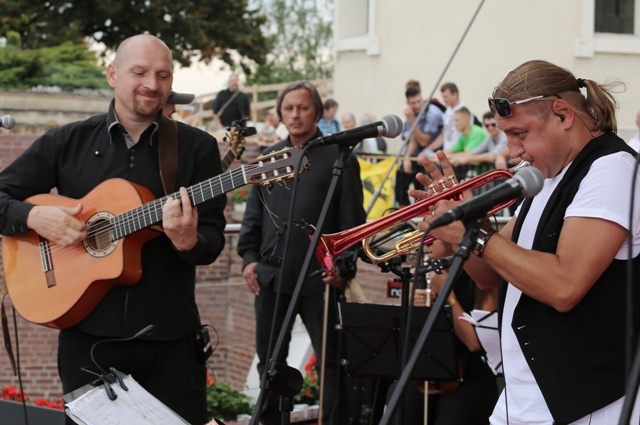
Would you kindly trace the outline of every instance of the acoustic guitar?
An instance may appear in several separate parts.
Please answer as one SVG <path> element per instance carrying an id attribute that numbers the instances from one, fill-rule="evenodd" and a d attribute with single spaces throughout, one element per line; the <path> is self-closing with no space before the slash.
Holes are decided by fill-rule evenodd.
<path id="1" fill-rule="evenodd" d="M 22 317 L 31 322 L 54 328 L 63 329 L 75 325 L 87 316 L 111 288 L 117 285 L 131 285 L 138 282 L 142 274 L 141 249 L 144 243 L 162 234 L 161 228 L 155 225 L 162 222 L 162 208 L 168 197 L 181 199 L 179 191 L 156 200 L 148 189 L 118 178 L 104 181 L 80 200 L 49 194 L 42 194 L 31 197 L 24 201 L 37 205 L 61 206 L 72 207 L 81 202 L 83 209 L 78 218 L 86 224 L 87 238 L 77 245 L 64 247 L 47 240 L 32 231 L 16 236 L 4 236 L 1 241 L 6 284 L 13 306 Z M 289 148 L 258 157 L 255 161 L 187 188 L 191 204 L 195 206 L 241 186 L 251 184 L 264 185 L 290 178 L 308 169 L 309 163 L 301 148 Z"/>

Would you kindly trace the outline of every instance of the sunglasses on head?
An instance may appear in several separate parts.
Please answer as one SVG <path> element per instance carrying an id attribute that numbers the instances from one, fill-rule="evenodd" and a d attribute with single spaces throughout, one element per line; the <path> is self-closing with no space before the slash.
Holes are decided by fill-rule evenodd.
<path id="1" fill-rule="evenodd" d="M 560 98 L 559 94 L 551 93 L 552 94 L 541 95 L 522 100 L 511 102 L 509 100 L 502 98 L 489 98 L 488 101 L 489 107 L 494 116 L 497 112 L 499 116 L 504 117 L 508 117 L 512 115 L 512 110 L 511 106 L 521 104 L 528 103 L 536 100 L 550 97 L 554 96 Z"/>

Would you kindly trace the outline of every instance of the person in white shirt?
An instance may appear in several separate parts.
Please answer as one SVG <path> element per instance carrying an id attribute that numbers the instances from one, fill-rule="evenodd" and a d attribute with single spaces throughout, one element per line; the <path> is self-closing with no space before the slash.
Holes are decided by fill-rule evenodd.
<path id="1" fill-rule="evenodd" d="M 287 138 L 288 134 L 288 131 L 282 122 L 281 123 L 275 107 L 267 111 L 265 123 L 257 136 L 260 148 L 265 148 Z"/>
<path id="2" fill-rule="evenodd" d="M 466 105 L 460 101 L 459 94 L 459 90 L 456 84 L 452 82 L 445 82 L 440 88 L 442 100 L 446 107 L 442 118 L 443 122 L 443 130 L 430 146 L 431 151 L 435 151 L 441 149 L 447 151 L 457 142 L 460 136 L 460 132 L 456 127 L 454 121 L 455 113 Z M 475 124 L 480 125 L 480 123 L 472 113 L 470 124 Z"/>
<path id="3" fill-rule="evenodd" d="M 541 192 L 521 204 L 512 219 L 497 233 L 484 223 L 465 269 L 482 289 L 501 287 L 504 295 L 501 300 L 501 334 L 505 387 L 490 419 L 492 425 L 617 424 L 625 402 L 635 407 L 630 423 L 639 424 L 639 399 L 626 401 L 625 386 L 629 375 L 625 347 L 636 347 L 639 327 L 637 310 L 632 314 L 634 329 L 631 339 L 627 339 L 626 286 L 629 265 L 636 277 L 640 271 L 640 203 L 630 201 L 640 197 L 640 179 L 635 173 L 635 152 L 617 134 L 616 110 L 617 102 L 611 93 L 614 83 L 603 85 L 588 79 L 576 78 L 570 71 L 545 61 L 533 60 L 522 64 L 509 73 L 495 89 L 489 103 L 498 125 L 506 133 L 511 157 L 520 157 L 542 172 L 545 178 Z M 465 230 L 461 221 L 429 231 L 433 237 L 457 245 Z M 458 203 L 451 201 L 440 201 L 431 207 L 432 213 L 418 227 L 425 232 L 433 221 Z M 436 182 L 444 176 L 429 160 L 422 163 Z M 438 156 L 446 177 L 453 169 L 443 153 Z M 629 301 L 634 307 L 640 305 L 640 291 L 634 291 Z M 430 196 L 429 192 L 412 191 L 410 195 L 421 199 Z M 421 174 L 418 179 L 427 187 L 433 181 Z"/>

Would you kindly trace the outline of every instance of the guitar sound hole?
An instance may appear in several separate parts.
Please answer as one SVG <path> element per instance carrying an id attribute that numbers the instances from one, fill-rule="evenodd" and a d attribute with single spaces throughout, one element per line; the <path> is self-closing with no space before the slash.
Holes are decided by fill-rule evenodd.
<path id="1" fill-rule="evenodd" d="M 89 220 L 87 228 L 87 237 L 84 242 L 85 250 L 91 255 L 97 257 L 103 257 L 111 253 L 117 244 L 111 240 L 112 232 L 111 225 L 107 217 L 102 217 L 98 215 Z"/>

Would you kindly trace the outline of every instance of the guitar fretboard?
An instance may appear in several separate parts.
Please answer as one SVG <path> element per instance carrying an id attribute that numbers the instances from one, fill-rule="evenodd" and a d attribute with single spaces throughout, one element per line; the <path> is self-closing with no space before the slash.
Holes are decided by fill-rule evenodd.
<path id="1" fill-rule="evenodd" d="M 112 232 L 110 238 L 112 242 L 123 238 L 143 229 L 151 226 L 161 221 L 163 217 L 162 208 L 169 197 L 180 200 L 182 199 L 179 191 L 174 193 L 157 199 L 134 209 L 126 212 L 110 219 L 110 224 L 112 228 Z M 192 186 L 187 189 L 192 206 L 196 206 L 219 195 L 226 193 L 249 183 L 247 179 L 247 166 L 243 165 L 228 172 L 224 173 Z"/>

